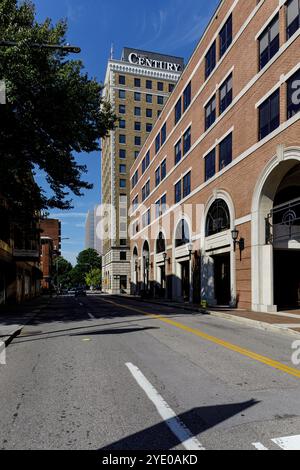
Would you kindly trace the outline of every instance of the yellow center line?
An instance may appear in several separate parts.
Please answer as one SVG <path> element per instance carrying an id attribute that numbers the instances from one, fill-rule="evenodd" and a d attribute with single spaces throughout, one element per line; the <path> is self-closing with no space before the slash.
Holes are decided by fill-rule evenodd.
<path id="1" fill-rule="evenodd" d="M 142 314 L 151 318 L 161 321 L 165 323 L 173 326 L 183 331 L 187 332 L 232 351 L 266 365 L 281 371 L 295 377 L 300 378 L 300 370 L 295 368 L 290 367 L 284 364 L 267 357 L 261 355 L 249 350 L 242 348 L 231 343 L 220 339 L 216 337 L 207 334 L 198 329 L 190 327 L 176 321 L 169 319 L 164 316 L 158 314 L 154 314 L 148 313 L 143 310 L 129 306 L 125 305 L 119 304 L 115 302 L 102 299 L 106 302 L 114 305 L 118 307 Z"/>

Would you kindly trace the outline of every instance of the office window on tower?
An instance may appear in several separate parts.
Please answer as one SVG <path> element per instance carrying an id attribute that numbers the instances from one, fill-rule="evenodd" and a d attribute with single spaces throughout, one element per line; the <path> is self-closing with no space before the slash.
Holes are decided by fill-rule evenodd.
<path id="1" fill-rule="evenodd" d="M 205 79 L 207 79 L 210 75 L 214 69 L 216 65 L 216 42 L 215 40 L 205 57 Z"/>
<path id="2" fill-rule="evenodd" d="M 300 27 L 300 0 L 289 0 L 286 5 L 286 17 L 287 29 L 286 34 L 288 40 Z"/>
<path id="3" fill-rule="evenodd" d="M 216 120 L 216 96 L 214 96 L 205 107 L 205 130 L 208 130 Z"/>
<path id="4" fill-rule="evenodd" d="M 272 58 L 278 51 L 280 46 L 279 41 L 279 15 L 276 16 L 264 31 L 259 38 L 260 67 L 261 70 Z"/>
<path id="5" fill-rule="evenodd" d="M 270 96 L 259 108 L 259 139 L 262 139 L 279 127 L 280 123 L 280 94 L 278 90 Z"/>
<path id="6" fill-rule="evenodd" d="M 232 14 L 228 19 L 220 32 L 219 38 L 220 40 L 220 58 L 221 58 L 229 47 L 232 42 Z"/>

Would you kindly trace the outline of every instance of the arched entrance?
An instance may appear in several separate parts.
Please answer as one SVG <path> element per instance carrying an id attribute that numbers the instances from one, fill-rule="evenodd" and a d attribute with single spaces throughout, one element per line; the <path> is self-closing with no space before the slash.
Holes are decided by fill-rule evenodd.
<path id="1" fill-rule="evenodd" d="M 191 242 L 190 228 L 186 219 L 182 218 L 178 223 L 175 232 L 175 259 L 176 279 L 174 285 L 175 293 L 175 297 L 180 298 L 185 301 L 191 301 L 192 299 L 191 257 L 190 256 L 189 245 Z"/>
<path id="2" fill-rule="evenodd" d="M 233 305 L 232 272 L 232 250 L 230 234 L 231 226 L 231 217 L 229 208 L 225 199 L 221 197 L 217 197 L 211 204 L 208 209 L 205 222 L 205 254 L 206 264 L 204 272 L 207 274 L 203 278 L 207 280 L 206 287 L 206 296 L 208 303 L 223 306 Z"/>
<path id="3" fill-rule="evenodd" d="M 300 307 L 300 175 L 300 149 L 288 149 L 284 150 L 280 147 L 277 155 L 268 165 L 258 183 L 254 194 L 252 218 L 252 309 L 258 311 L 275 312 L 279 309 L 295 309 Z"/>

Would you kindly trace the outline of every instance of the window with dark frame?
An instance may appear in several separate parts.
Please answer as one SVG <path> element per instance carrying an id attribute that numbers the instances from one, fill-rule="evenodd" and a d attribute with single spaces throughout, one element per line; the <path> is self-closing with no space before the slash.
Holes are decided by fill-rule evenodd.
<path id="1" fill-rule="evenodd" d="M 139 78 L 135 78 L 134 81 L 134 86 L 138 88 L 142 87 L 141 86 L 141 80 Z"/>
<path id="2" fill-rule="evenodd" d="M 221 170 L 227 166 L 232 162 L 232 134 L 230 134 L 220 143 L 219 148 L 219 170 Z"/>
<path id="3" fill-rule="evenodd" d="M 179 140 L 175 146 L 175 165 L 178 164 L 182 157 L 181 144 L 181 140 Z"/>
<path id="4" fill-rule="evenodd" d="M 205 79 L 206 79 L 210 76 L 216 65 L 216 42 L 215 40 L 205 57 Z"/>
<path id="5" fill-rule="evenodd" d="M 279 127 L 280 123 L 280 95 L 279 89 L 274 93 L 261 104 L 259 108 L 259 141 L 265 137 L 275 130 L 275 129 Z"/>
<path id="6" fill-rule="evenodd" d="M 155 143 L 155 151 L 157 154 L 160 148 L 160 133 L 156 136 Z"/>
<path id="7" fill-rule="evenodd" d="M 205 130 L 208 130 L 216 120 L 216 96 L 214 96 L 205 107 Z"/>
<path id="8" fill-rule="evenodd" d="M 287 27 L 286 31 L 287 41 L 300 27 L 300 0 L 289 0 L 286 5 L 286 21 Z"/>
<path id="9" fill-rule="evenodd" d="M 228 107 L 232 102 L 233 97 L 232 88 L 232 73 L 225 81 L 220 88 L 219 92 L 220 96 L 220 114 L 222 114 Z"/>
<path id="10" fill-rule="evenodd" d="M 119 84 L 124 85 L 126 84 L 126 80 L 125 76 L 121 75 L 119 75 Z"/>
<path id="11" fill-rule="evenodd" d="M 191 101 L 191 82 L 190 82 L 185 89 L 183 93 L 183 112 L 185 112 L 190 105 Z"/>
<path id="12" fill-rule="evenodd" d="M 280 46 L 279 39 L 279 15 L 276 16 L 264 31 L 259 38 L 259 43 L 260 65 L 261 70 L 272 58 L 278 51 Z"/>
<path id="13" fill-rule="evenodd" d="M 228 49 L 232 42 L 232 13 L 221 30 L 219 35 L 220 51 L 220 58 L 224 55 L 227 49 Z"/>
<path id="14" fill-rule="evenodd" d="M 163 180 L 166 176 L 166 160 L 165 158 L 161 164 L 161 180 Z"/>
<path id="15" fill-rule="evenodd" d="M 183 179 L 183 198 L 187 197 L 191 192 L 191 172 L 190 172 L 184 176 Z"/>
<path id="16" fill-rule="evenodd" d="M 181 97 L 177 102 L 175 106 L 175 124 L 177 124 L 177 123 L 180 119 L 182 114 L 182 110 Z"/>
<path id="17" fill-rule="evenodd" d="M 146 80 L 146 88 L 148 89 L 152 89 L 152 81 L 150 80 Z"/>
<path id="18" fill-rule="evenodd" d="M 175 195 L 175 203 L 181 202 L 180 201 L 182 197 L 181 196 L 181 179 L 180 181 L 176 183 L 174 187 Z"/>
<path id="19" fill-rule="evenodd" d="M 166 123 L 162 126 L 161 133 L 161 145 L 163 145 L 165 143 L 166 139 Z"/>
<path id="20" fill-rule="evenodd" d="M 213 177 L 215 175 L 216 171 L 216 150 L 214 149 L 206 155 L 204 159 L 205 161 L 205 181 L 207 181 Z"/>
<path id="21" fill-rule="evenodd" d="M 158 167 L 155 172 L 155 186 L 158 186 L 159 185 L 161 180 L 160 175 L 160 167 Z"/>
<path id="22" fill-rule="evenodd" d="M 190 150 L 191 146 L 191 127 L 189 127 L 189 129 L 184 133 L 183 140 L 183 155 L 184 155 Z"/>
<path id="23" fill-rule="evenodd" d="M 157 90 L 159 91 L 163 91 L 164 90 L 164 86 L 163 82 L 158 82 L 157 85 Z"/>

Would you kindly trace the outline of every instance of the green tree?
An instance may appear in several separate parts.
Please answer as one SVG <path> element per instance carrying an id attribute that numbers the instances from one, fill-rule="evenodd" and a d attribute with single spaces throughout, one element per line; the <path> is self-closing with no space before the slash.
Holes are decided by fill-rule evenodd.
<path id="1" fill-rule="evenodd" d="M 85 268 L 85 272 L 89 271 L 93 268 L 100 268 L 100 270 L 102 266 L 102 262 L 101 258 L 98 253 L 95 249 L 86 249 L 79 253 L 78 257 L 77 258 L 77 266 L 82 266 L 80 267 Z"/>
<path id="2" fill-rule="evenodd" d="M 101 288 L 102 272 L 103 271 L 99 268 L 93 268 L 92 270 L 88 272 L 85 276 L 85 281 L 88 286 L 94 288 Z"/>
<path id="3" fill-rule="evenodd" d="M 69 282 L 69 275 L 73 268 L 71 263 L 61 256 L 55 259 L 53 263 L 53 277 L 54 283 L 55 285 L 59 285 L 63 287 L 67 286 Z"/>
<path id="4" fill-rule="evenodd" d="M 87 169 L 76 161 L 76 153 L 99 151 L 100 138 L 105 137 L 109 130 L 113 129 L 116 119 L 108 103 L 104 102 L 102 96 L 102 86 L 94 79 L 90 79 L 83 69 L 81 60 L 69 60 L 67 52 L 32 46 L 36 44 L 53 44 L 66 45 L 67 24 L 64 20 L 53 25 L 50 19 L 40 24 L 35 20 L 35 6 L 28 0 L 21 2 L 14 0 L 0 0 L 0 41 L 15 41 L 17 46 L 0 47 L 0 80 L 5 80 L 7 93 L 7 105 L 1 105 L 0 122 L 0 181 L 1 193 L 12 202 L 14 211 L 22 215 L 50 208 L 68 209 L 72 207 L 71 193 L 79 197 L 83 190 L 91 188 L 90 184 L 82 178 Z M 44 172 L 49 188 L 46 194 L 32 176 L 36 170 Z"/>

